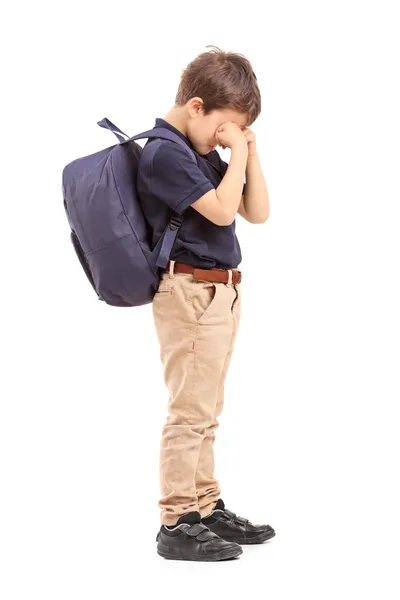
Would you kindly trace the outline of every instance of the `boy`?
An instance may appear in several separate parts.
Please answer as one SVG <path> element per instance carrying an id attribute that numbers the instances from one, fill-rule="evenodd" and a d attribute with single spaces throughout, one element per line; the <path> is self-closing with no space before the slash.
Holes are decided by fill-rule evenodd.
<path id="1" fill-rule="evenodd" d="M 235 232 L 236 212 L 251 223 L 264 223 L 269 215 L 268 194 L 256 149 L 255 135 L 247 128 L 261 113 L 261 98 L 255 75 L 248 60 L 241 55 L 223 51 L 215 47 L 212 51 L 202 53 L 191 62 L 183 72 L 174 105 L 164 118 L 157 118 L 154 125 L 168 128 L 181 137 L 195 153 L 197 165 L 178 144 L 164 139 L 149 139 L 143 147 L 138 170 L 137 185 L 144 214 L 151 227 L 153 248 L 173 213 L 184 214 L 166 269 L 162 272 L 159 286 L 153 300 L 153 314 L 164 371 L 164 379 L 169 391 L 168 417 L 162 432 L 160 454 L 161 526 L 157 536 L 157 552 L 165 558 L 191 560 L 220 560 L 239 556 L 243 551 L 239 544 L 260 543 L 274 536 L 276 532 L 268 525 L 255 525 L 226 509 L 214 473 L 213 443 L 224 400 L 224 384 L 238 328 L 241 308 L 241 273 L 237 268 L 241 261 L 240 247 Z M 217 145 L 231 148 L 230 164 L 222 160 L 215 149 Z"/>

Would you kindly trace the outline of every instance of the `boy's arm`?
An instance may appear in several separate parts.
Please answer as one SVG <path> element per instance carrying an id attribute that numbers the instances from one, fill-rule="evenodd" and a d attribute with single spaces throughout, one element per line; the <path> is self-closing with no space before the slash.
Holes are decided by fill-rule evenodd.
<path id="1" fill-rule="evenodd" d="M 226 216 L 226 224 L 230 225 L 234 220 L 238 211 L 241 200 L 244 185 L 243 182 L 248 154 L 246 142 L 237 144 L 231 148 L 231 157 L 230 161 L 227 165 L 226 171 L 220 183 L 216 189 L 216 196 Z"/>
<path id="2" fill-rule="evenodd" d="M 192 204 L 192 207 L 197 210 L 204 216 L 216 224 L 222 226 L 228 226 L 232 224 L 236 216 L 244 187 L 243 183 L 247 157 L 247 145 L 245 142 L 235 145 L 231 150 L 231 159 L 229 163 L 223 163 L 223 169 L 225 173 L 218 187 L 208 192 L 198 200 Z"/>
<path id="3" fill-rule="evenodd" d="M 270 211 L 269 198 L 265 180 L 262 171 L 258 153 L 256 152 L 248 156 L 246 168 L 246 178 L 245 191 L 241 198 L 238 210 L 238 213 L 249 222 L 255 224 L 259 224 L 263 223 L 268 219 Z"/>

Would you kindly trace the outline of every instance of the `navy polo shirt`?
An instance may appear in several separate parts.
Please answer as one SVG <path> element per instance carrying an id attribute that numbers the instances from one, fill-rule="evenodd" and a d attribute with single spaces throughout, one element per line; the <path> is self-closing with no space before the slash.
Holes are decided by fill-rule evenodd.
<path id="1" fill-rule="evenodd" d="M 235 220 L 231 225 L 223 226 L 216 225 L 190 206 L 194 202 L 210 190 L 217 188 L 228 167 L 228 163 L 222 160 L 218 152 L 214 150 L 203 156 L 197 153 L 190 141 L 183 133 L 162 118 L 156 118 L 154 127 L 166 127 L 182 138 L 195 154 L 197 165 L 177 143 L 159 138 L 148 139 L 142 150 L 139 161 L 137 176 L 137 188 L 143 213 L 150 227 L 151 248 L 154 248 L 174 213 L 184 216 L 172 249 L 170 259 L 202 268 L 237 268 L 242 259 L 240 247 L 235 231 Z"/>

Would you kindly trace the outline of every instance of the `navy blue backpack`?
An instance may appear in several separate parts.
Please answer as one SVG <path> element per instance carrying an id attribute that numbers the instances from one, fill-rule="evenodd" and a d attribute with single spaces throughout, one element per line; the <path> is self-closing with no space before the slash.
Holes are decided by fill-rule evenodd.
<path id="1" fill-rule="evenodd" d="M 149 242 L 149 228 L 142 211 L 136 186 L 137 170 L 142 147 L 133 140 L 148 138 L 163 138 L 178 143 L 196 161 L 194 153 L 181 138 L 166 128 L 153 128 L 130 138 L 106 118 L 96 124 L 113 132 L 118 139 L 119 143 L 87 156 L 75 160 L 66 165 L 62 172 L 62 190 L 64 206 L 71 231 L 70 236 L 73 246 L 86 275 L 99 299 L 110 305 L 119 307 L 136 306 L 151 303 L 160 281 L 162 271 L 167 265 L 176 236 L 184 216 L 174 213 L 155 247 L 151 248 Z"/>

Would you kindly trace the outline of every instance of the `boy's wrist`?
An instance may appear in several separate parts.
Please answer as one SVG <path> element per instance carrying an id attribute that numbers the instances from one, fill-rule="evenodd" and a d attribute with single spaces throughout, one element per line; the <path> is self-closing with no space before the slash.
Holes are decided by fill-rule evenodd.
<path id="1" fill-rule="evenodd" d="M 253 159 L 254 160 L 258 159 L 259 157 L 257 150 L 253 152 L 248 152 L 248 161 Z"/>
<path id="2" fill-rule="evenodd" d="M 239 141 L 234 144 L 231 149 L 231 152 L 237 154 L 241 153 L 247 156 L 248 154 L 248 145 L 246 141 L 244 140 L 243 142 Z"/>

